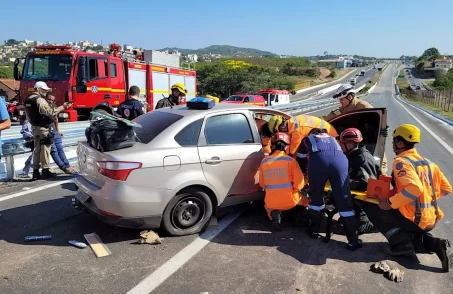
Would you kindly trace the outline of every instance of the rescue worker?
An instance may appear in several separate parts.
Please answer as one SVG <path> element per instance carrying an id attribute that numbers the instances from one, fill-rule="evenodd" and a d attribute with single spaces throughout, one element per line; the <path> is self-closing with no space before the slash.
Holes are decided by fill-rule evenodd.
<path id="1" fill-rule="evenodd" d="M 373 223 L 389 242 L 389 246 L 384 249 L 385 253 L 395 256 L 402 255 L 411 255 L 415 253 L 436 253 L 442 264 L 442 269 L 447 273 L 450 269 L 449 259 L 447 250 L 450 245 L 449 240 L 434 237 L 430 232 L 444 215 L 438 204 L 437 199 L 452 193 L 452 186 L 436 164 L 424 158 L 417 151 L 414 145 L 420 142 L 420 129 L 410 124 L 402 124 L 393 131 L 393 149 L 396 155 L 393 164 L 392 175 L 394 188 L 387 199 L 379 198 L 379 206 L 364 201 L 363 208 Z"/>
<path id="2" fill-rule="evenodd" d="M 132 120 L 139 116 L 144 114 L 145 112 L 145 108 L 142 102 L 138 100 L 140 95 L 140 91 L 139 87 L 135 86 L 131 86 L 129 89 L 128 94 L 128 99 L 124 101 L 119 105 L 118 110 L 119 115 L 123 118 L 128 120 Z"/>
<path id="3" fill-rule="evenodd" d="M 268 216 L 272 221 L 272 230 L 281 230 L 281 225 L 282 211 L 287 211 L 296 208 L 300 200 L 300 196 L 299 192 L 304 186 L 304 177 L 295 159 L 288 156 L 286 152 L 290 143 L 290 137 L 285 133 L 278 132 L 272 137 L 271 150 L 271 154 L 263 159 L 259 171 L 259 184 L 265 191 L 265 207 Z"/>
<path id="4" fill-rule="evenodd" d="M 340 106 L 337 110 L 331 111 L 328 115 L 320 117 L 325 120 L 329 121 L 338 116 L 342 114 L 347 113 L 358 110 L 372 108 L 374 107 L 371 104 L 356 97 L 356 91 L 351 84 L 341 84 L 332 97 L 339 100 Z M 382 161 L 381 170 L 383 174 L 387 174 L 387 159 L 385 153 Z M 381 135 L 388 138 L 389 132 L 389 126 L 381 130 Z"/>
<path id="5" fill-rule="evenodd" d="M 377 163 L 373 155 L 368 151 L 364 145 L 360 144 L 363 140 L 362 132 L 355 128 L 347 128 L 340 135 L 339 141 L 340 145 L 348 160 L 349 166 L 349 185 L 351 190 L 360 191 L 366 191 L 367 189 L 368 179 L 378 179 L 381 174 L 380 166 Z M 369 219 L 366 214 L 361 208 L 361 201 L 353 199 L 353 202 L 356 214 L 359 215 L 359 219 L 360 223 L 358 232 L 359 234 L 372 233 L 376 232 L 376 229 Z"/>
<path id="6" fill-rule="evenodd" d="M 27 116 L 32 126 L 32 130 L 34 143 L 33 161 L 32 165 L 33 171 L 33 179 L 48 178 L 57 176 L 55 173 L 50 172 L 49 168 L 50 162 L 50 153 L 53 140 L 52 131 L 53 117 L 63 110 L 67 109 L 72 105 L 68 101 L 59 107 L 55 108 L 51 107 L 46 99 L 46 94 L 50 89 L 45 82 L 39 81 L 34 86 L 35 91 L 25 100 L 25 107 Z M 40 167 L 42 167 L 42 176 L 39 171 Z"/>
<path id="7" fill-rule="evenodd" d="M 324 196 L 324 189 L 328 179 L 332 188 L 332 194 L 336 207 L 339 212 L 341 220 L 348 242 L 347 249 L 352 251 L 363 247 L 363 243 L 358 237 L 358 233 L 359 221 L 353 208 L 352 197 L 350 193 L 348 171 L 348 162 L 346 157 L 335 138 L 328 134 L 327 131 L 316 128 L 311 130 L 309 135 L 303 139 L 298 152 L 307 155 L 308 165 L 307 171 L 308 175 L 309 194 L 311 200 L 308 206 L 308 215 L 309 223 L 308 232 L 311 237 L 316 238 L 320 238 L 319 231 L 322 218 L 321 210 L 325 209 Z"/>
<path id="8" fill-rule="evenodd" d="M 162 108 L 165 107 L 170 107 L 181 104 L 181 100 L 184 100 L 185 97 L 188 92 L 184 84 L 180 83 L 177 83 L 171 86 L 171 92 L 170 96 L 159 100 L 155 108 L 156 109 Z"/>

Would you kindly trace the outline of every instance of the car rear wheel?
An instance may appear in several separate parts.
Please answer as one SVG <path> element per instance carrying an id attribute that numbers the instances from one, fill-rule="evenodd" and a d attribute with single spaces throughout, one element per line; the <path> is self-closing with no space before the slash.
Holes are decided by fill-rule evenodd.
<path id="1" fill-rule="evenodd" d="M 188 235 L 197 233 L 203 230 L 209 222 L 213 212 L 212 202 L 207 194 L 201 191 L 189 191 L 184 193 L 178 194 L 170 201 L 165 210 L 163 215 L 162 226 L 165 231 L 171 235 L 178 236 Z"/>

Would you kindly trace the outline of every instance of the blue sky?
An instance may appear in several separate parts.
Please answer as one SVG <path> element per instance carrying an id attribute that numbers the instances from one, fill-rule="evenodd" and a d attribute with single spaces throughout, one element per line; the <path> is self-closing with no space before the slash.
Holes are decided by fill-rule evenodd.
<path id="1" fill-rule="evenodd" d="M 267 50 L 275 53 L 301 56 L 323 54 L 324 50 L 332 54 L 355 54 L 380 57 L 398 57 L 402 55 L 421 55 L 424 50 L 430 47 L 437 47 L 442 54 L 453 54 L 453 0 L 447 0 L 344 0 L 340 1 L 330 0 L 319 1 L 307 0 L 236 0 L 210 1 L 204 0 L 140 1 L 113 0 L 41 1 L 19 0 L 2 2 L 0 41 L 10 38 L 62 42 L 73 40 L 86 40 L 94 42 L 130 44 L 148 49 L 159 49 L 165 47 L 175 47 L 196 49 L 212 45 L 229 45 Z"/>

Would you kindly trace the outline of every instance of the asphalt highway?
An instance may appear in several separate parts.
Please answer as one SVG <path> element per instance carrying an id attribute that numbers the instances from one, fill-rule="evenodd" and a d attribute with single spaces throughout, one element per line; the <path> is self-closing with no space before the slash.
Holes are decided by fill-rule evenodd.
<path id="1" fill-rule="evenodd" d="M 285 224 L 283 232 L 272 233 L 262 206 L 257 205 L 249 207 L 220 219 L 218 231 L 208 231 L 201 235 L 171 238 L 158 231 L 164 238 L 161 245 L 143 245 L 131 244 L 138 239 L 139 231 L 109 227 L 91 216 L 73 209 L 70 204 L 75 191 L 69 178 L 61 176 L 58 180 L 67 181 L 13 183 L 0 187 L 0 293 L 128 293 L 178 293 L 357 293 L 451 293 L 453 274 L 441 273 L 440 263 L 435 255 L 420 255 L 416 258 L 389 258 L 381 252 L 380 246 L 385 243 L 384 237 L 379 234 L 364 235 L 365 248 L 351 253 L 344 248 L 346 240 L 339 225 L 335 223 L 333 239 L 327 244 L 317 240 L 309 239 L 304 230 Z M 396 99 L 393 95 L 393 81 L 395 74 L 395 65 L 388 65 L 374 91 L 365 99 L 377 107 L 386 107 L 388 111 L 388 123 L 391 129 L 403 123 L 413 123 L 422 129 L 422 141 L 418 147 L 420 153 L 438 164 L 453 184 L 453 149 L 453 129 L 425 115 Z M 97 259 L 90 248 L 78 249 L 68 244 L 69 240 L 85 241 L 83 235 L 96 232 L 113 254 Z M 369 271 L 370 265 L 379 260 L 391 260 L 392 264 L 406 270 L 403 283 L 395 283 Z M 446 215 L 433 232 L 437 235 L 453 240 L 453 198 L 449 196 L 441 199 L 440 205 Z M 52 234 L 52 240 L 24 243 L 24 236 Z M 393 156 L 389 137 L 386 150 L 390 167 Z M 311 114 L 321 116 L 331 109 L 325 109 Z"/>

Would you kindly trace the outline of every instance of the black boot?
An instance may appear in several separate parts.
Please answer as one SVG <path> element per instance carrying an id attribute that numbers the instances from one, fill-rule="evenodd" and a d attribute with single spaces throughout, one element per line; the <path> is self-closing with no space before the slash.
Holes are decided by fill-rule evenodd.
<path id="1" fill-rule="evenodd" d="M 272 212 L 271 210 L 272 226 L 272 230 L 275 231 L 282 231 L 281 224 L 281 212 L 277 210 L 273 210 Z"/>
<path id="2" fill-rule="evenodd" d="M 39 169 L 33 169 L 33 173 L 32 178 L 33 180 L 37 180 L 41 179 L 41 175 L 39 171 Z"/>
<path id="3" fill-rule="evenodd" d="M 384 234 L 387 239 L 390 245 L 384 248 L 384 253 L 391 256 L 407 256 L 415 254 L 415 249 L 411 237 L 409 233 L 399 228 L 393 228 Z"/>
<path id="4" fill-rule="evenodd" d="M 343 226 L 348 242 L 348 244 L 347 249 L 352 251 L 356 251 L 355 250 L 363 247 L 363 241 L 358 238 L 358 234 L 359 220 L 356 216 L 352 216 L 350 217 L 341 217 Z"/>
<path id="5" fill-rule="evenodd" d="M 427 250 L 431 253 L 436 253 L 442 264 L 442 268 L 444 272 L 449 272 L 450 270 L 450 264 L 449 257 L 447 251 L 451 246 L 449 240 L 439 238 L 435 237 L 428 233 L 424 234 L 423 243 L 424 243 Z"/>
<path id="6" fill-rule="evenodd" d="M 318 239 L 322 237 L 319 235 L 320 225 L 321 227 L 322 216 L 321 212 L 310 209 L 308 209 L 307 213 L 309 221 L 308 222 L 308 233 L 311 238 L 312 238 Z"/>
<path id="7" fill-rule="evenodd" d="M 295 225 L 299 227 L 301 227 L 307 225 L 308 225 L 308 218 L 307 213 L 308 215 L 307 209 L 306 207 L 298 205 L 295 209 L 296 213 Z"/>
<path id="8" fill-rule="evenodd" d="M 378 232 L 378 231 L 371 221 L 369 219 L 366 214 L 362 209 L 358 209 L 358 212 L 356 209 L 356 213 L 359 214 L 359 222 L 358 235 L 360 235 L 370 233 L 374 233 Z"/>
<path id="9" fill-rule="evenodd" d="M 44 179 L 53 178 L 57 176 L 57 174 L 52 172 L 51 173 L 49 169 L 43 169 L 42 172 L 42 176 L 40 176 Z"/>

